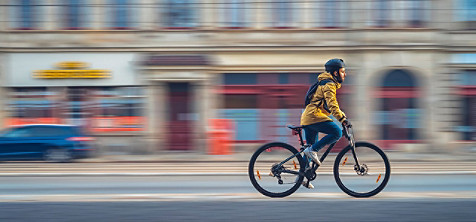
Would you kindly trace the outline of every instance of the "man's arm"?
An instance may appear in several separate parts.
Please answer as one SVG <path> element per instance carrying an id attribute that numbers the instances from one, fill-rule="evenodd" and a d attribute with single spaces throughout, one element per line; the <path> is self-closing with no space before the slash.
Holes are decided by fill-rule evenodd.
<path id="1" fill-rule="evenodd" d="M 328 107 L 331 112 L 331 113 L 338 121 L 342 123 L 346 118 L 345 113 L 341 111 L 336 96 L 336 88 L 334 84 L 330 83 L 325 85 L 323 89 L 324 95 L 324 97 L 327 103 Z"/>

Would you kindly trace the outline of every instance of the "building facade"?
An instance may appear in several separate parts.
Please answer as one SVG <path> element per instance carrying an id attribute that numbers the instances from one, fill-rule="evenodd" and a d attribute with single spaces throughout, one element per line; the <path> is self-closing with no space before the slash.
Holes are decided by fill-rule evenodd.
<path id="1" fill-rule="evenodd" d="M 343 58 L 347 63 L 348 79 L 338 94 L 341 106 L 355 126 L 359 140 L 370 140 L 387 149 L 447 150 L 474 143 L 476 136 L 476 6 L 473 0 L 446 1 L 442 0 L 393 0 L 337 1 L 315 0 L 282 1 L 220 0 L 36 0 L 1 0 L 0 13 L 0 70 L 2 107 L 0 117 L 3 126 L 28 123 L 67 123 L 80 125 L 97 137 L 104 151 L 146 153 L 169 150 L 190 150 L 196 152 L 207 152 L 209 133 L 214 127 L 212 119 L 232 119 L 235 150 L 240 151 L 266 141 L 276 140 L 297 144 L 284 125 L 298 124 L 305 92 L 314 81 L 329 58 Z"/>

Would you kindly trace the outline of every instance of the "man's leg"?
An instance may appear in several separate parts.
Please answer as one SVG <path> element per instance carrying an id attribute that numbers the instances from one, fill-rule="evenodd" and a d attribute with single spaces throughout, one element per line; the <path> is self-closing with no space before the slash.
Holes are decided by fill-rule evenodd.
<path id="1" fill-rule="evenodd" d="M 323 148 L 325 146 L 329 144 L 331 144 L 337 141 L 341 138 L 342 134 L 342 130 L 338 127 L 338 125 L 333 122 L 321 122 L 323 123 L 319 123 L 311 125 L 313 129 L 314 129 L 318 132 L 321 132 L 327 134 L 327 135 L 320 140 L 313 144 L 311 149 L 316 152 Z"/>
<path id="2" fill-rule="evenodd" d="M 318 132 L 315 127 L 312 126 L 314 125 L 309 125 L 304 127 L 306 143 L 304 144 L 308 144 L 311 145 L 317 142 L 316 139 L 318 139 Z"/>

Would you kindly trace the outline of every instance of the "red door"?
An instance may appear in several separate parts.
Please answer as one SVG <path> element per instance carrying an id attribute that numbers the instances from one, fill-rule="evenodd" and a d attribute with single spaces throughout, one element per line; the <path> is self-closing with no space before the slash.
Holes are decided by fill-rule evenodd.
<path id="1" fill-rule="evenodd" d="M 168 150 L 188 150 L 192 148 L 191 144 L 193 135 L 192 122 L 193 117 L 191 107 L 192 109 L 192 102 L 190 92 L 190 83 L 168 83 L 168 97 L 167 128 L 168 132 L 167 141 Z"/>

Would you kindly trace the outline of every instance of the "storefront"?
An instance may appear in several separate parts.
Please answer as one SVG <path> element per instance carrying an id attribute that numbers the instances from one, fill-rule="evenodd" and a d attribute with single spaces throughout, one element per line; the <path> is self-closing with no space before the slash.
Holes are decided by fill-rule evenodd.
<path id="1" fill-rule="evenodd" d="M 145 94 L 144 87 L 139 85 L 139 81 L 133 66 L 134 54 L 122 53 L 118 54 L 108 53 L 13 53 L 6 56 L 5 81 L 4 85 L 7 95 L 4 106 L 8 112 L 1 126 L 6 127 L 14 125 L 43 123 L 62 124 L 69 124 L 81 126 L 84 130 L 101 138 L 118 136 L 133 137 L 141 136 L 146 128 L 146 119 L 144 114 Z M 101 144 L 105 146 L 126 147 L 129 142 L 124 141 L 110 145 L 110 139 L 104 139 Z"/>

